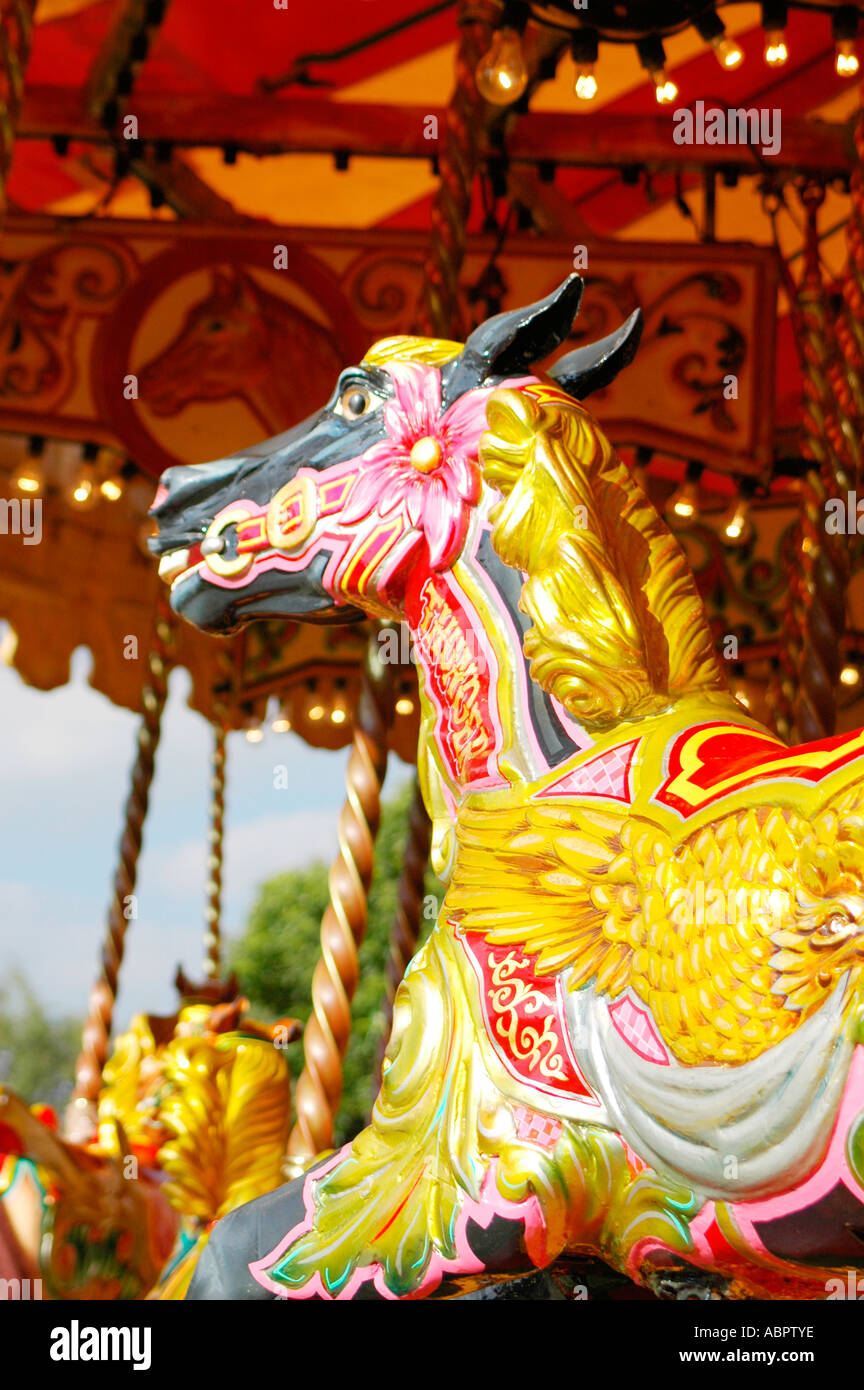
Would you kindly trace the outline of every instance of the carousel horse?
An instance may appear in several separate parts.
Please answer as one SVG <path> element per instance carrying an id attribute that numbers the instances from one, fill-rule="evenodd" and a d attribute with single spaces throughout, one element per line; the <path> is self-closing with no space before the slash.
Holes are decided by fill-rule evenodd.
<path id="1" fill-rule="evenodd" d="M 583 286 L 574 276 L 540 303 L 490 319 L 463 343 L 397 336 L 377 343 L 358 366 L 343 372 L 328 405 L 292 430 L 236 456 L 165 472 L 154 502 L 160 567 L 177 613 L 215 634 L 273 615 L 324 622 L 364 613 L 410 625 L 421 687 L 420 778 L 433 825 L 433 865 L 447 887 L 433 931 L 399 986 L 380 1093 L 368 1128 L 293 1182 L 228 1215 L 214 1230 L 188 1298 L 446 1298 L 569 1257 L 594 1256 L 663 1296 L 822 1298 L 864 1262 L 864 992 L 864 731 L 787 749 L 729 694 L 694 580 L 679 545 L 581 401 L 629 362 L 639 337 L 638 313 L 606 341 L 563 355 L 545 375 L 535 369 L 569 334 Z"/>
<path id="2" fill-rule="evenodd" d="M 279 1186 L 290 1115 L 290 1080 L 283 1048 L 300 1033 L 294 1019 L 263 1026 L 245 1016 L 247 1001 L 237 994 L 236 981 L 194 988 L 178 971 L 181 1008 L 172 1016 L 139 1015 L 118 1039 L 104 1069 L 98 1104 L 98 1135 L 91 1145 L 70 1144 L 56 1134 L 56 1121 L 46 1106 L 28 1107 L 18 1096 L 0 1086 L 0 1277 L 50 1300 L 182 1299 L 214 1223 L 227 1212 Z"/>

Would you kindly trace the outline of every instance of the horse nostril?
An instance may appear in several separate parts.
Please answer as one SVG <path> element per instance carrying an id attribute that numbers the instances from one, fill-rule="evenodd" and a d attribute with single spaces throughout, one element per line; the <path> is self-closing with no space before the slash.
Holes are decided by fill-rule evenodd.
<path id="1" fill-rule="evenodd" d="M 164 484 L 160 482 L 150 508 L 150 513 L 153 514 L 162 506 L 169 496 L 169 488 Z"/>

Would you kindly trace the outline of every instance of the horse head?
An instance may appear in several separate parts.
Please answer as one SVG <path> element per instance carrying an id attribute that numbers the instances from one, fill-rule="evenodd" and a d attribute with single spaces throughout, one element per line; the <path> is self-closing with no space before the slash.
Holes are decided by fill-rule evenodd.
<path id="1" fill-rule="evenodd" d="M 236 396 L 247 397 L 250 407 L 259 415 L 267 429 L 297 418 L 311 397 L 321 399 L 340 363 L 336 350 L 326 331 L 287 300 L 264 290 L 252 276 L 238 269 L 215 268 L 209 292 L 189 309 L 181 327 L 169 344 L 143 366 L 140 373 L 141 395 L 156 416 L 173 416 L 195 401 L 221 401 Z M 286 360 L 290 364 L 289 381 L 283 381 L 278 374 L 285 371 Z"/>
<path id="2" fill-rule="evenodd" d="M 575 275 L 536 305 L 499 315 L 480 326 L 464 344 L 403 336 L 377 342 L 359 365 L 343 370 L 328 404 L 293 429 L 241 453 L 206 464 L 171 468 L 163 475 L 153 509 L 160 533 L 151 543 L 177 612 L 208 631 L 228 631 L 254 618 L 281 615 L 321 621 L 354 617 L 359 609 L 396 616 L 403 610 L 405 575 L 415 565 L 436 572 L 453 564 L 465 542 L 470 513 L 482 496 L 478 449 L 490 396 L 502 386 L 520 387 L 539 380 L 530 369 L 566 338 L 581 300 L 582 281 Z M 556 365 L 551 376 L 569 395 L 582 397 L 610 380 L 635 352 L 642 324 L 638 310 L 613 337 L 570 354 Z"/>

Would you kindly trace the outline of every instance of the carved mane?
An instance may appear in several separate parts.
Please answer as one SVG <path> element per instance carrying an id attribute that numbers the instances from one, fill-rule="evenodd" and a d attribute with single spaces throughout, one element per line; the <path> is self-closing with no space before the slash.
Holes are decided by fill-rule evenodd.
<path id="1" fill-rule="evenodd" d="M 537 399 L 550 393 L 540 386 L 539 391 L 503 389 L 491 397 L 486 410 L 490 429 L 481 438 L 479 452 L 486 480 L 504 494 L 493 514 L 492 542 L 503 562 L 527 574 L 520 605 L 533 621 L 524 643 L 533 678 L 582 723 L 602 726 L 660 710 L 685 693 L 726 689 L 703 607 L 681 547 L 586 410 L 576 402 L 566 404 L 556 388 L 553 401 Z"/>
<path id="2" fill-rule="evenodd" d="M 524 643 L 534 679 L 584 725 L 600 727 L 661 710 L 686 693 L 727 689 L 701 600 L 681 547 L 588 412 L 575 400 L 567 403 L 562 388 L 541 386 L 533 396 L 530 389 L 498 389 L 487 405 L 488 430 L 480 439 L 479 455 L 486 481 L 504 494 L 493 514 L 492 543 L 503 562 L 527 575 L 520 605 L 533 621 Z M 462 345 L 451 341 L 401 336 L 378 341 L 364 359 L 374 365 L 406 360 L 441 366 L 460 354 Z"/>

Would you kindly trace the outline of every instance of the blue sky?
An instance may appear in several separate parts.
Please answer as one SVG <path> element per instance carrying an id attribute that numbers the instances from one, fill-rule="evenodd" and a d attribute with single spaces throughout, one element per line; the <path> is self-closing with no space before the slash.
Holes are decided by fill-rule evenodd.
<path id="1" fill-rule="evenodd" d="M 0 665 L 0 764 L 4 791 L 0 809 L 0 979 L 14 966 L 22 969 L 52 1012 L 82 1013 L 96 967 L 135 744 L 137 716 L 116 707 L 88 686 L 89 654 L 82 649 L 74 655 L 70 684 L 47 694 L 27 688 L 15 671 Z M 188 677 L 183 670 L 172 673 L 138 877 L 138 920 L 131 922 L 115 1022 L 123 1025 L 136 1010 L 169 1011 L 176 1003 L 171 981 L 178 963 L 196 980 L 200 974 L 210 740 L 209 725 L 187 707 Z M 229 735 L 228 747 L 223 928 L 234 935 L 241 929 L 258 884 L 272 874 L 334 853 L 347 750 L 336 753 L 310 749 L 293 734 L 268 733 L 260 744 L 250 744 L 241 733 Z M 275 790 L 273 768 L 282 762 L 289 767 L 289 789 Z M 408 768 L 393 759 L 389 779 L 391 787 L 408 776 Z"/>

